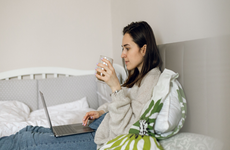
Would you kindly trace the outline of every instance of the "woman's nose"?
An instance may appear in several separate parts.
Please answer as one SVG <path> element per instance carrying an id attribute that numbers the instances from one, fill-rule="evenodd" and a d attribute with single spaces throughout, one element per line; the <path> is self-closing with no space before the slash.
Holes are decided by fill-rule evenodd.
<path id="1" fill-rule="evenodd" d="M 121 58 L 125 58 L 126 56 L 125 52 L 123 51 L 122 50 L 121 57 Z"/>

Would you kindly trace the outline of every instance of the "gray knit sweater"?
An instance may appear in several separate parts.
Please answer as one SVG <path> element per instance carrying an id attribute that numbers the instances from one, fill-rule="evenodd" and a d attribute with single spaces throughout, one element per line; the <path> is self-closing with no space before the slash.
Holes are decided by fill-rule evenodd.
<path id="1" fill-rule="evenodd" d="M 108 112 L 98 128 L 95 135 L 95 139 L 94 140 L 97 145 L 97 148 L 99 148 L 105 143 L 113 139 L 119 135 L 124 134 L 128 134 L 129 132 L 130 127 L 140 118 L 142 109 L 146 103 L 151 98 L 153 89 L 157 82 L 161 73 L 159 69 L 160 68 L 154 68 L 146 74 L 141 83 L 141 85 L 139 88 L 136 84 L 132 88 L 128 88 L 122 87 L 122 88 L 116 95 L 112 94 L 112 102 L 110 103 L 106 103 L 99 107 L 98 110 L 103 110 L 104 112 Z"/>

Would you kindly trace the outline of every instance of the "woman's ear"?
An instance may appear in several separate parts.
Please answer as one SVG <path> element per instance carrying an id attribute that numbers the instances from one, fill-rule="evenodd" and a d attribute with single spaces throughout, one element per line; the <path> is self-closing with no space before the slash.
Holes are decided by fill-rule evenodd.
<path id="1" fill-rule="evenodd" d="M 145 45 L 143 45 L 142 49 L 141 47 L 141 52 L 144 57 L 146 52 L 147 47 L 146 43 Z"/>

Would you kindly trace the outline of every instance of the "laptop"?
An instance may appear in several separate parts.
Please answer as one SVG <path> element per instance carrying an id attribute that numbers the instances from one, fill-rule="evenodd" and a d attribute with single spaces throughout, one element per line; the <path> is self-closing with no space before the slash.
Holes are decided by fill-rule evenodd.
<path id="1" fill-rule="evenodd" d="M 91 129 L 88 125 L 84 126 L 83 127 L 82 123 L 74 124 L 64 125 L 56 126 L 52 126 L 51 120 L 49 115 L 45 100 L 43 93 L 40 90 L 40 94 L 42 102 L 45 112 L 49 125 L 55 137 L 59 137 L 72 135 L 86 133 L 95 131 L 93 130 L 95 129 Z"/>

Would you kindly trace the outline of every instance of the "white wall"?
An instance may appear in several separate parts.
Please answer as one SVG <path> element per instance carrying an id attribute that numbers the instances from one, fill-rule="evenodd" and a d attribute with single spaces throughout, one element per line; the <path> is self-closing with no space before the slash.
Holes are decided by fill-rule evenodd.
<path id="1" fill-rule="evenodd" d="M 111 3 L 107 0 L 36 0 L 0 0 L 0 72 L 15 69 L 30 67 L 40 67 L 49 66 L 64 67 L 80 69 L 94 69 L 101 53 L 112 57 L 112 40 L 111 17 Z"/>
<path id="2" fill-rule="evenodd" d="M 115 62 L 120 63 L 122 32 L 123 27 L 127 25 L 133 21 L 146 21 L 150 24 L 153 29 L 158 44 L 162 44 L 176 42 L 203 38 L 216 36 L 230 33 L 230 1 L 224 0 L 159 0 L 111 0 L 112 12 L 112 20 L 113 42 L 113 57 L 115 58 Z"/>
<path id="3" fill-rule="evenodd" d="M 179 41 L 183 41 L 202 38 L 224 34 L 229 34 L 230 30 L 230 19 L 228 14 L 230 14 L 229 3 L 227 0 L 172 0 L 91 0 L 41 0 L 37 1 L 25 0 L 0 0 L 0 72 L 9 70 L 29 67 L 48 66 L 53 66 L 83 69 L 94 69 L 99 55 L 103 54 L 114 58 L 115 63 L 121 64 L 121 49 L 122 31 L 123 27 L 133 21 L 145 20 L 151 25 L 154 31 L 158 44 L 170 43 Z"/>

